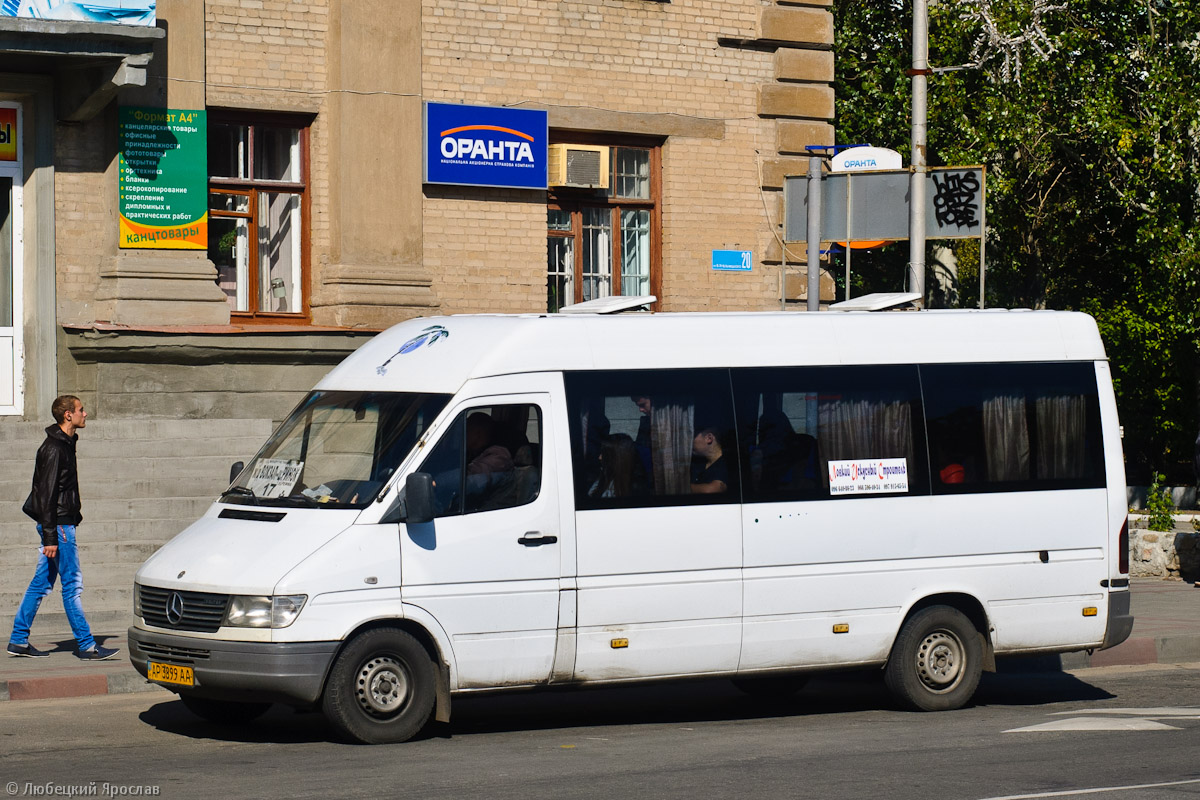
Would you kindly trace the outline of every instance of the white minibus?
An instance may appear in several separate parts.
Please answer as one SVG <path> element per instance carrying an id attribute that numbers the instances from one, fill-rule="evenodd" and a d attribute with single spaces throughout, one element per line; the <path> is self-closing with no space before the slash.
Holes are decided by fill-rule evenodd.
<path id="1" fill-rule="evenodd" d="M 248 721 L 276 702 L 321 710 L 344 738 L 365 743 L 404 741 L 433 719 L 448 720 L 452 697 L 467 692 L 724 676 L 751 694 L 792 693 L 815 671 L 876 668 L 901 706 L 916 710 L 956 709 L 967 703 L 998 655 L 1098 650 L 1121 643 L 1131 632 L 1124 466 L 1109 364 L 1093 319 L 1079 313 L 995 310 L 922 312 L 473 315 L 410 320 L 381 333 L 331 371 L 283 422 L 205 515 L 155 553 L 137 572 L 129 655 L 135 668 L 208 720 Z"/>

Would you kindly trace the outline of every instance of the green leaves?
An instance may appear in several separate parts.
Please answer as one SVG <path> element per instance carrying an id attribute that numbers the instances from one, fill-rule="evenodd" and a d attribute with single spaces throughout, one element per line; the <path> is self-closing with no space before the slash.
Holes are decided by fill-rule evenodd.
<path id="1" fill-rule="evenodd" d="M 1030 50 L 1021 55 L 1021 82 L 1001 80 L 993 69 L 967 69 L 936 74 L 929 79 L 929 163 L 987 166 L 987 302 L 989 306 L 1082 309 L 1096 317 L 1114 366 L 1131 482 L 1148 483 L 1153 470 L 1165 471 L 1169 480 L 1190 480 L 1190 452 L 1197 425 L 1200 236 L 1200 5 L 1191 0 L 1072 0 L 1060 10 L 1041 14 L 1045 59 Z M 911 4 L 834 0 L 838 142 L 884 145 L 907 153 L 909 136 Z M 952 0 L 930 6 L 930 54 L 934 68 L 967 64 L 983 31 L 974 0 Z M 854 254 L 854 291 L 900 290 L 908 246 Z M 985 4 L 1012 38 L 1033 9 L 1034 0 L 993 0 Z M 978 250 L 956 242 L 960 265 L 958 302 L 977 302 Z"/>

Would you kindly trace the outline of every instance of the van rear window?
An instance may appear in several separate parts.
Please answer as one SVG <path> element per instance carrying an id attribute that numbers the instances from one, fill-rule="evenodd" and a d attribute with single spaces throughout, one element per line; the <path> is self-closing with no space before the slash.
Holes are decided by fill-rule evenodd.
<path id="1" fill-rule="evenodd" d="M 1091 363 L 1040 363 L 1036 364 L 970 364 L 921 366 L 921 375 L 927 407 L 929 448 L 934 494 L 1052 489 L 1097 488 L 1106 485 L 1095 368 Z"/>

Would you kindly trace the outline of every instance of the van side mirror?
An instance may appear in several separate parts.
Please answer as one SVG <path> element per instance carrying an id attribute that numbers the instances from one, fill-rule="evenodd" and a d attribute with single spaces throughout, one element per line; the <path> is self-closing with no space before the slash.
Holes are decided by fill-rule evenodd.
<path id="1" fill-rule="evenodd" d="M 430 473 L 417 472 L 407 476 L 405 487 L 406 522 L 419 524 L 431 522 L 435 516 L 434 510 L 433 479 Z"/>
<path id="2" fill-rule="evenodd" d="M 238 461 L 232 464 L 230 471 L 229 483 L 232 484 L 242 472 L 244 468 L 244 462 Z"/>

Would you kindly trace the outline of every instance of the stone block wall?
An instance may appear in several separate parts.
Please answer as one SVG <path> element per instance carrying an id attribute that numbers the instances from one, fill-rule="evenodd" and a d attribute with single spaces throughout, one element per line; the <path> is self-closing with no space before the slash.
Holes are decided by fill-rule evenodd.
<path id="1" fill-rule="evenodd" d="M 1147 518 L 1139 516 L 1130 516 L 1130 576 L 1135 577 L 1155 577 L 1171 579 L 1180 579 L 1190 582 L 1200 582 L 1200 530 L 1193 524 L 1193 520 L 1200 519 L 1191 515 L 1176 515 L 1174 530 L 1165 532 L 1151 531 L 1145 528 Z"/>

